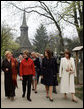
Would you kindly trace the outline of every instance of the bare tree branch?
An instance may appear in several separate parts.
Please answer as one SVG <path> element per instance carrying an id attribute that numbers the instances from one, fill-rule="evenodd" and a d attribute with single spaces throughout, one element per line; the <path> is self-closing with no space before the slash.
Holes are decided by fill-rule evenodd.
<path id="1" fill-rule="evenodd" d="M 49 16 L 41 13 L 35 10 L 27 11 L 23 9 L 22 9 L 14 4 L 12 2 L 11 5 L 12 5 L 18 9 L 22 11 L 25 11 L 26 13 L 30 13 L 34 12 L 38 14 L 46 17 L 52 20 L 52 17 Z M 29 8 L 33 8 L 35 7 L 31 7 Z"/>
<path id="2" fill-rule="evenodd" d="M 39 12 L 40 11 L 34 10 L 34 9 L 38 7 L 37 6 L 33 7 L 30 8 L 31 9 L 33 10 L 27 11 L 29 10 L 27 10 L 21 9 L 21 8 L 12 3 L 10 4 L 22 11 L 25 11 L 26 13 L 30 13 L 34 12 L 38 14 L 47 18 L 48 18 L 53 21 L 57 29 L 58 29 L 60 38 L 61 50 L 64 50 L 64 46 L 62 34 L 61 28 L 57 21 L 53 15 L 53 14 L 49 8 L 44 2 L 41 1 L 37 1 L 40 3 L 41 7 L 40 8 L 44 10 L 46 13 L 47 14 L 43 13 Z M 28 9 L 30 9 L 28 8 L 30 7 L 25 8 Z"/>
<path id="3" fill-rule="evenodd" d="M 70 2 L 66 1 L 60 1 L 58 2 L 70 4 Z"/>

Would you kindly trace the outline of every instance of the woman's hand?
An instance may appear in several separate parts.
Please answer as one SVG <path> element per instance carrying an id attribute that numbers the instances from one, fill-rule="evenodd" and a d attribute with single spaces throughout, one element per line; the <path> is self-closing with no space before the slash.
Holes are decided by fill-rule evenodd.
<path id="1" fill-rule="evenodd" d="M 71 70 L 67 69 L 66 68 L 66 72 L 69 72 Z"/>
<path id="2" fill-rule="evenodd" d="M 10 69 L 6 68 L 6 72 L 7 71 Z"/>
<path id="3" fill-rule="evenodd" d="M 43 76 L 41 76 L 41 79 L 43 79 Z"/>
<path id="4" fill-rule="evenodd" d="M 23 77 L 21 75 L 20 80 L 23 80 Z"/>
<path id="5" fill-rule="evenodd" d="M 34 79 L 37 77 L 33 76 L 33 80 Z"/>
<path id="6" fill-rule="evenodd" d="M 71 71 L 70 70 L 70 74 L 73 74 L 75 72 Z"/>

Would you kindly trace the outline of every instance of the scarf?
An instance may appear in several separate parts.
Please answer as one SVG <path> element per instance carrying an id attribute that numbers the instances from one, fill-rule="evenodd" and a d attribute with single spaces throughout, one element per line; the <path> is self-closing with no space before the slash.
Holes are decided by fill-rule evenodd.
<path id="1" fill-rule="evenodd" d="M 19 87 L 17 85 L 17 71 L 18 63 L 16 59 L 12 57 L 11 60 L 12 72 L 12 77 L 13 83 L 15 87 Z"/>

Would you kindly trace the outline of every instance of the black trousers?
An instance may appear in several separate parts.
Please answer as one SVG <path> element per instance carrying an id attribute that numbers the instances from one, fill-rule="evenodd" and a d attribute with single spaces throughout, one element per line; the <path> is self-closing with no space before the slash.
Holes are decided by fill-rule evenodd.
<path id="1" fill-rule="evenodd" d="M 37 85 L 39 82 L 39 76 L 41 75 L 37 74 Z"/>
<path id="2" fill-rule="evenodd" d="M 23 90 L 23 94 L 25 94 L 26 92 L 26 87 L 27 85 L 27 98 L 30 98 L 31 92 L 31 87 L 32 79 L 32 75 L 24 75 L 23 77 L 22 86 Z"/>

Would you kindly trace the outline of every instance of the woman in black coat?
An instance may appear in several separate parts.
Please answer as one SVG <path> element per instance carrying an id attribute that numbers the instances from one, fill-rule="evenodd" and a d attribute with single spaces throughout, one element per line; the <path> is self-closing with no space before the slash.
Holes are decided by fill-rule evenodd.
<path id="1" fill-rule="evenodd" d="M 7 57 L 3 60 L 2 65 L 2 69 L 4 72 L 4 78 L 5 92 L 5 96 L 10 99 L 13 100 L 14 100 L 15 92 L 15 91 L 17 84 L 16 76 L 17 74 L 16 61 L 14 61 L 14 57 L 13 59 L 12 55 L 10 51 L 6 51 L 5 56 Z"/>
<path id="2" fill-rule="evenodd" d="M 50 99 L 50 101 L 53 101 L 52 94 L 52 89 L 53 85 L 56 85 L 57 84 L 55 80 L 54 82 L 54 74 L 56 73 L 55 69 L 56 70 L 55 66 L 56 68 L 55 63 L 55 62 L 52 57 L 51 51 L 49 50 L 45 50 L 45 57 L 42 62 L 42 71 L 43 75 L 42 79 L 43 77 L 42 84 L 46 85 L 45 86 L 46 90 L 46 97 Z M 49 94 L 49 95 L 48 96 L 48 94 Z"/>

